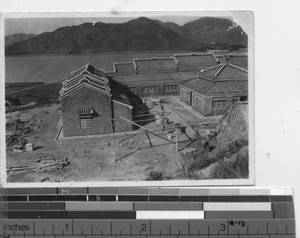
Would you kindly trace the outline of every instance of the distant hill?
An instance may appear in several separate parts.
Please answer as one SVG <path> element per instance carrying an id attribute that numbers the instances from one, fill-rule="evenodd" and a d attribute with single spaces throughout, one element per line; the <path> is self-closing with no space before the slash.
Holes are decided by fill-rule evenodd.
<path id="1" fill-rule="evenodd" d="M 232 21 L 228 19 L 208 17 L 205 17 L 185 24 L 182 28 L 184 33 L 193 37 L 197 41 L 199 42 L 212 44 L 213 43 L 217 44 L 240 45 L 246 46 L 248 41 L 247 35 L 240 26 L 236 25 Z"/>
<path id="2" fill-rule="evenodd" d="M 23 41 L 18 41 L 12 44 L 8 44 L 5 51 L 6 55 L 40 54 L 61 53 L 67 54 L 78 53 L 90 53 L 110 51 L 151 51 L 174 50 L 201 51 L 205 50 L 213 43 L 217 43 L 247 46 L 247 36 L 245 33 L 241 34 L 242 30 L 240 27 L 232 30 L 227 29 L 234 24 L 230 20 L 217 18 L 204 18 L 188 23 L 183 26 L 170 22 L 165 23 L 160 21 L 148 19 L 149 18 L 141 17 L 125 23 L 117 24 L 99 22 L 94 24 L 90 23 L 86 23 L 76 26 L 59 28 L 52 32 L 46 32 Z"/>
<path id="3" fill-rule="evenodd" d="M 14 43 L 26 40 L 31 38 L 37 35 L 33 34 L 30 34 L 20 33 L 19 34 L 15 34 L 11 35 L 5 37 L 5 47 L 12 45 Z"/>

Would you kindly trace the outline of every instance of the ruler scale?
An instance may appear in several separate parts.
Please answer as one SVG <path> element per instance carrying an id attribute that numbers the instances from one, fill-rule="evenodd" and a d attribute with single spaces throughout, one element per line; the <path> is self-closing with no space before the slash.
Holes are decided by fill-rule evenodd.
<path id="1" fill-rule="evenodd" d="M 202 238 L 270 238 L 295 237 L 295 219 L 292 189 L 221 189 L 133 188 L 7 188 L 1 190 L 0 201 L 0 237 L 15 238 L 27 237 L 56 238 L 94 238 L 98 237 L 123 238 L 129 237 L 144 238 L 174 237 L 179 238 L 197 237 Z"/>

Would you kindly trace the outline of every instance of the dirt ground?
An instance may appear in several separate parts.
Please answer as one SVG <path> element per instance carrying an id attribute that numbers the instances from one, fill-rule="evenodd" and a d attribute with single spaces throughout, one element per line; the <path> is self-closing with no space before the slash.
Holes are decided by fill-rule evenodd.
<path id="1" fill-rule="evenodd" d="M 176 146 L 176 136 L 171 139 L 172 143 L 148 133 L 149 139 L 144 131 L 139 130 L 134 134 L 121 135 L 113 137 L 111 134 L 106 139 L 104 136 L 94 137 L 81 137 L 69 139 L 66 138 L 57 140 L 55 139 L 59 130 L 59 104 L 37 108 L 22 112 L 6 113 L 7 121 L 12 121 L 21 116 L 30 118 L 31 115 L 37 114 L 36 118 L 29 122 L 29 126 L 34 130 L 27 136 L 27 141 L 33 144 L 35 149 L 31 152 L 15 152 L 7 151 L 7 164 L 10 166 L 19 166 L 26 163 L 47 158 L 66 159 L 68 157 L 69 165 L 57 170 L 39 173 L 8 174 L 7 182 L 37 182 L 46 181 L 50 182 L 115 181 L 138 181 L 155 179 L 150 176 L 151 172 L 158 172 L 163 175 L 159 179 L 182 179 L 182 173 L 184 166 L 184 162 L 177 151 Z M 179 150 L 197 144 L 198 148 L 202 146 L 201 141 L 195 139 L 197 134 L 188 124 L 194 124 L 207 119 L 202 118 L 196 114 L 184 108 L 176 97 L 163 98 L 163 106 L 165 111 L 169 113 L 169 118 L 170 122 L 180 123 L 186 127 L 186 133 L 177 132 L 178 146 Z M 147 128 L 155 131 L 160 130 L 160 126 L 157 126 L 154 121 L 144 126 Z M 160 111 L 162 107 L 156 106 L 151 111 Z M 168 138 L 164 134 L 163 138 Z"/>

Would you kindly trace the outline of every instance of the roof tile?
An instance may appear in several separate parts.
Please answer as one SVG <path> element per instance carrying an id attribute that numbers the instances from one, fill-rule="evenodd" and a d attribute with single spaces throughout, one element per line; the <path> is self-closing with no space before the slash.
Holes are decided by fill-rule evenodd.
<path id="1" fill-rule="evenodd" d="M 192 53 L 190 54 L 175 54 L 174 57 L 177 61 L 179 66 L 184 65 L 189 65 L 187 66 L 194 65 L 215 65 L 219 62 L 218 61 L 214 56 L 212 53 L 201 53 L 203 54 L 196 53 Z"/>
<path id="2" fill-rule="evenodd" d="M 173 57 L 169 57 L 161 58 L 151 57 L 153 58 L 138 59 L 134 59 L 134 64 L 135 62 L 138 71 L 149 70 L 159 70 L 176 69 L 176 64 Z"/>

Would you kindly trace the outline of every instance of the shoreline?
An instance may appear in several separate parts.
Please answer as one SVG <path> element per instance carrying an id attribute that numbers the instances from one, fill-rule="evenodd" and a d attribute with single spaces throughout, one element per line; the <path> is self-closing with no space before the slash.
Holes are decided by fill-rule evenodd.
<path id="1" fill-rule="evenodd" d="M 159 50 L 157 51 L 109 51 L 93 52 L 73 53 L 72 54 L 68 53 L 52 53 L 32 54 L 12 55 L 5 55 L 5 58 L 25 57 L 32 57 L 51 56 L 71 56 L 90 55 L 98 55 L 117 54 L 136 54 L 163 53 L 188 53 L 197 52 L 206 53 L 214 50 L 210 50 L 201 51 L 191 50 Z M 240 48 L 243 50 L 227 51 L 229 53 L 236 53 L 238 52 L 243 53 L 247 53 L 249 49 L 245 48 Z M 225 51 L 220 50 L 216 50 L 216 52 L 220 51 L 220 53 Z"/>

